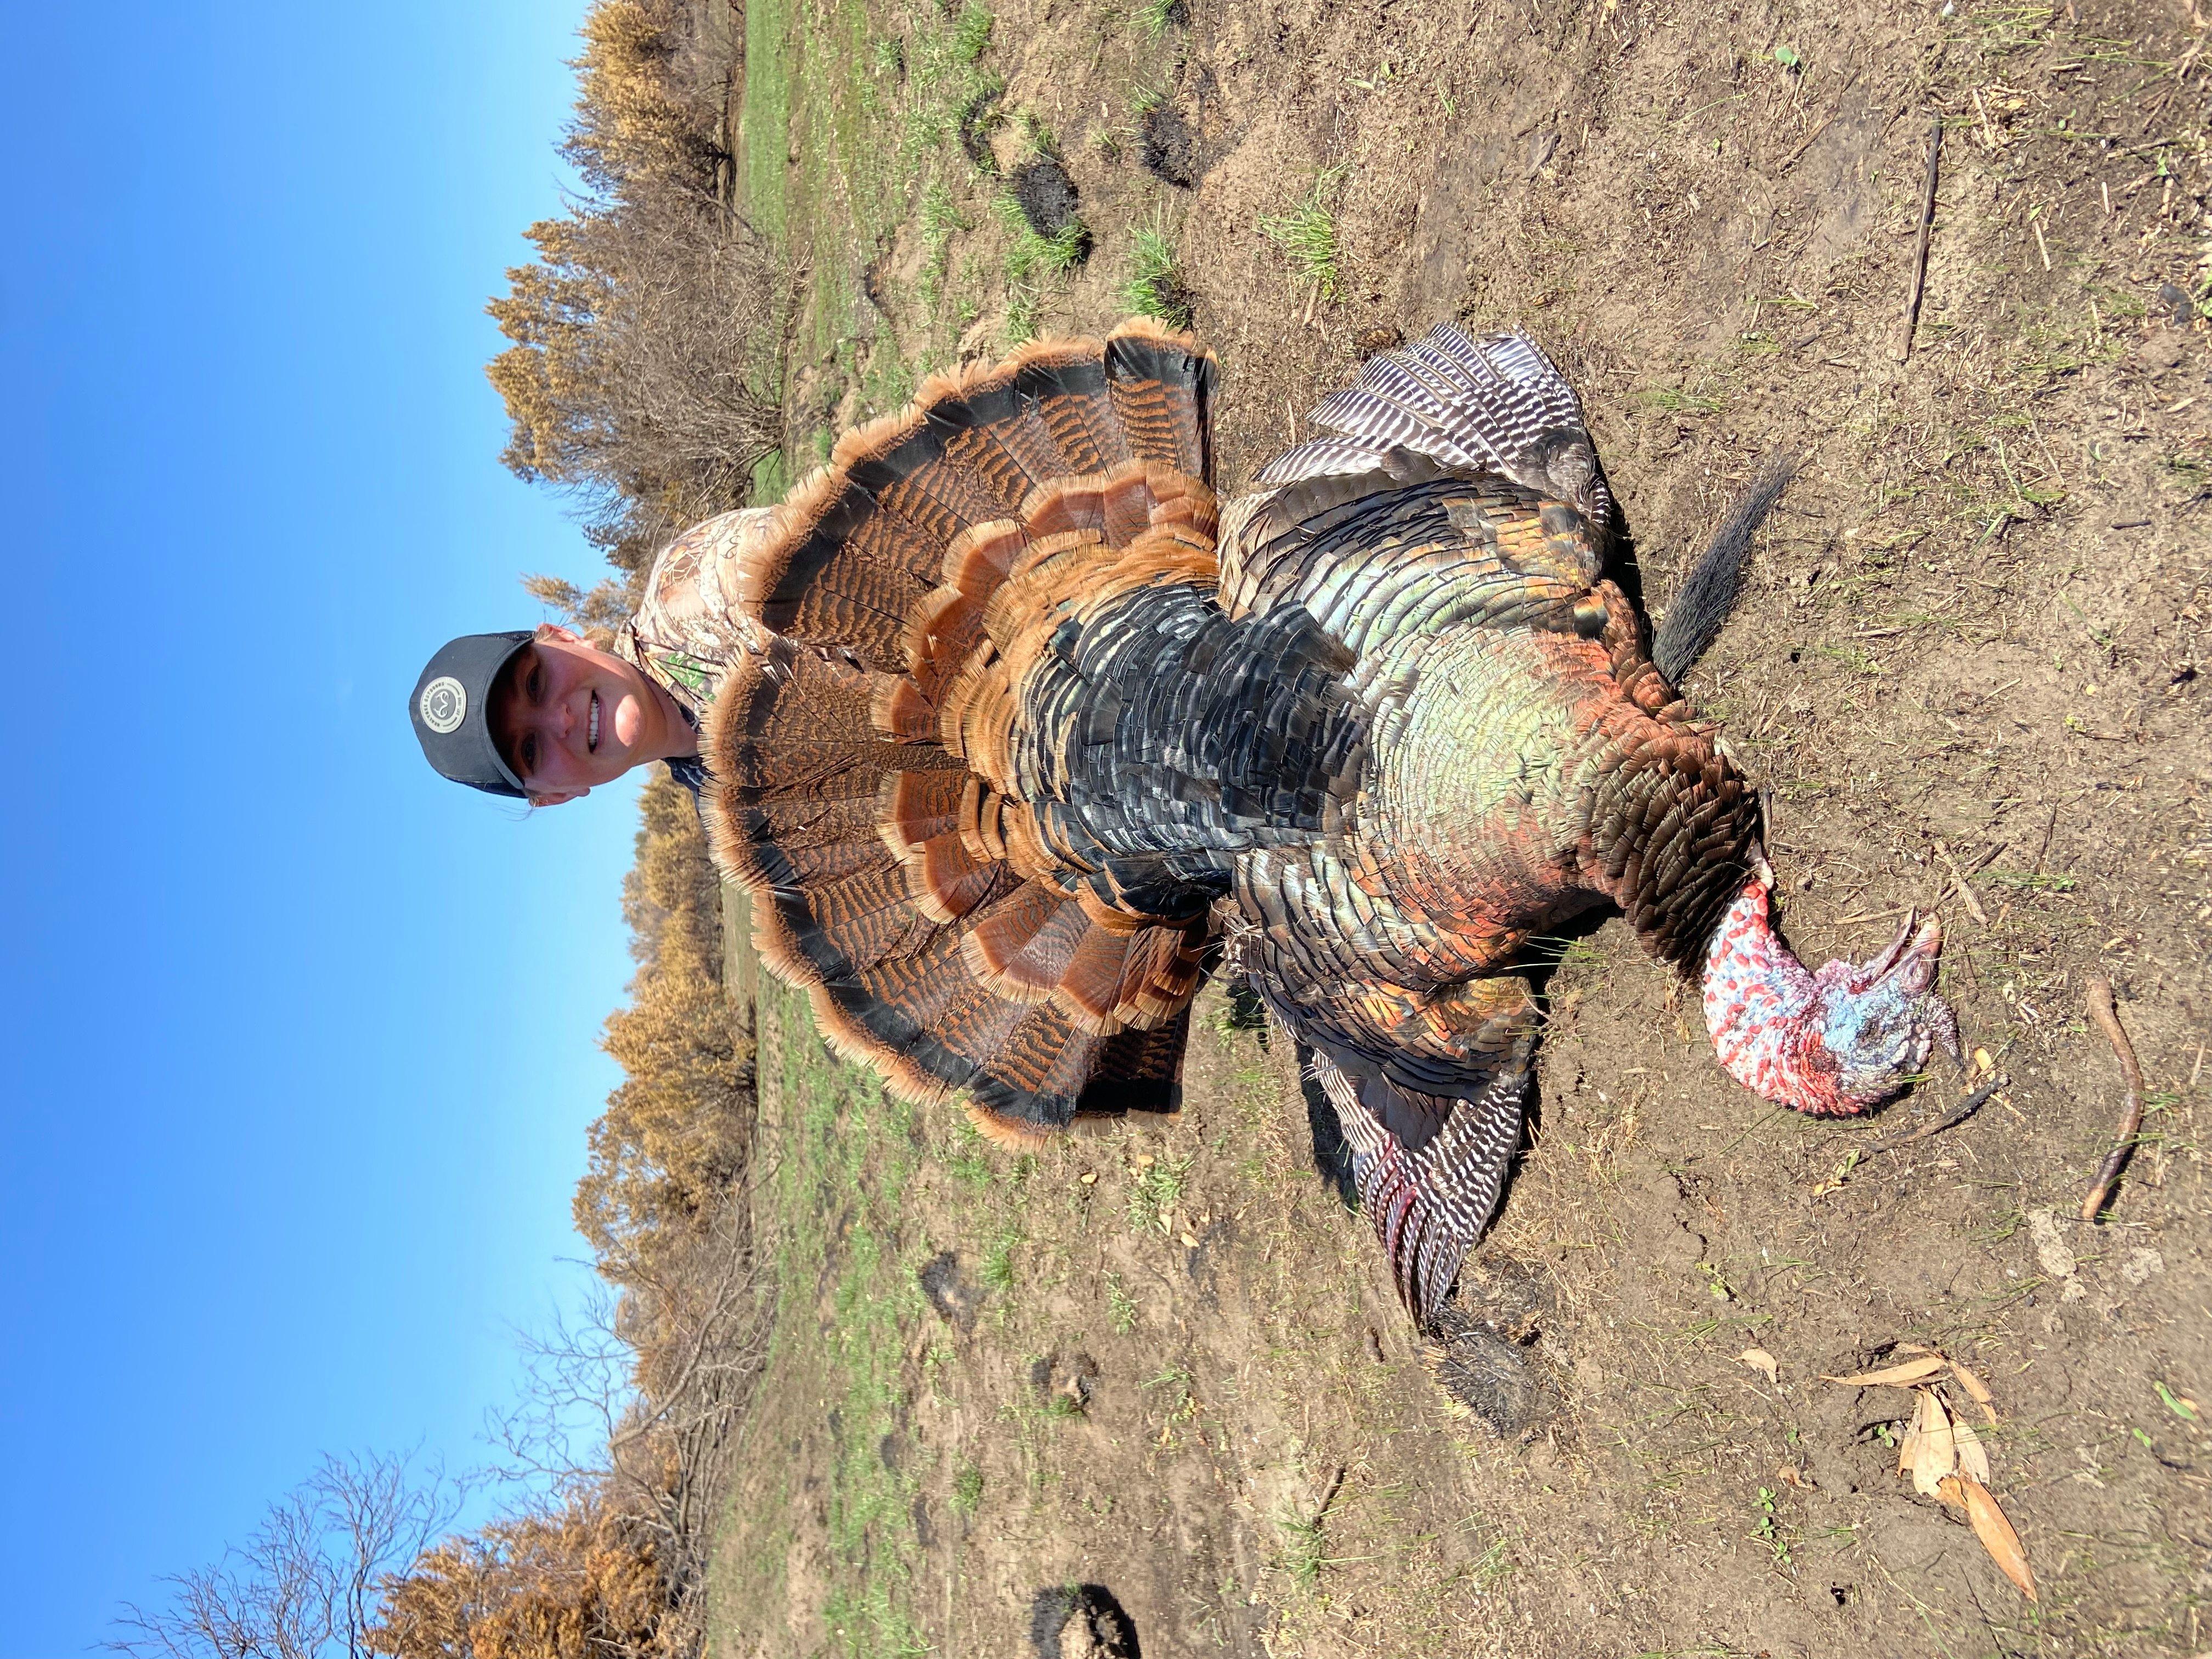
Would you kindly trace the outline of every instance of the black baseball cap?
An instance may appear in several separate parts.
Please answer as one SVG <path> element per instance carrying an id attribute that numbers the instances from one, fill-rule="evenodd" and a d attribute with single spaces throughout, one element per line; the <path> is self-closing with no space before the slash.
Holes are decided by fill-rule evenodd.
<path id="1" fill-rule="evenodd" d="M 422 671 L 409 702 L 413 728 L 431 765 L 446 778 L 495 794 L 524 798 L 527 791 L 499 752 L 489 726 L 490 691 L 501 670 L 535 635 L 530 630 L 460 636 L 438 650 Z"/>

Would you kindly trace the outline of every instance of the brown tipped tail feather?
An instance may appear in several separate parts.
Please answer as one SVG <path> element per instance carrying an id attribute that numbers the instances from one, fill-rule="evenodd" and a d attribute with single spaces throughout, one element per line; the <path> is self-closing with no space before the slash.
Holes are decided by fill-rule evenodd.
<path id="1" fill-rule="evenodd" d="M 842 1052 L 872 1064 L 903 1095 L 927 1101 L 964 1091 L 986 1132 L 1024 1140 L 1085 1117 L 1176 1110 L 1189 1003 L 1210 958 L 1211 912 L 1199 898 L 1160 915 L 1132 902 L 1042 791 L 1028 677 L 1064 623 L 1146 582 L 1212 582 L 1215 506 L 1208 483 L 1212 357 L 1188 338 L 1139 321 L 1097 340 L 1041 342 L 994 368 L 928 381 L 909 410 L 846 434 L 826 466 L 794 489 L 744 573 L 745 608 L 767 631 L 750 665 L 727 681 L 707 722 L 708 811 L 719 861 L 753 894 L 757 945 L 768 968 L 810 990 L 820 1029 Z"/>

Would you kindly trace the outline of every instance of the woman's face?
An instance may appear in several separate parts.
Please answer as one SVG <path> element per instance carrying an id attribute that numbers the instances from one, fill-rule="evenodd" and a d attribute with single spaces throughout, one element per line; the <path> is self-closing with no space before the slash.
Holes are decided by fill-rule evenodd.
<path id="1" fill-rule="evenodd" d="M 492 736 L 535 804 L 546 806 L 580 797 L 654 756 L 666 719 L 653 689 L 636 668 L 623 659 L 587 646 L 566 629 L 547 628 L 511 659 L 493 689 L 489 716 Z"/>

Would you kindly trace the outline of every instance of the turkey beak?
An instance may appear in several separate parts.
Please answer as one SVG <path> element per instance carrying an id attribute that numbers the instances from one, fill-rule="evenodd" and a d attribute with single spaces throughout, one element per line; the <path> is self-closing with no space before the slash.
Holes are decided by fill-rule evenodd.
<path id="1" fill-rule="evenodd" d="M 1942 945 L 1942 927 L 1939 916 L 1931 913 L 1911 933 L 1909 944 L 1900 939 L 1901 952 L 1897 965 L 1908 991 L 1916 996 L 1927 991 L 1935 982 Z"/>
<path id="2" fill-rule="evenodd" d="M 1910 912 L 1893 940 L 1883 951 L 1858 968 L 1856 975 L 1863 987 L 1871 987 L 1895 971 L 1907 955 L 1909 945 L 1914 951 L 1921 948 L 1921 938 L 1916 935 L 1917 913 Z M 1920 927 L 1921 936 L 1934 929 L 1936 949 L 1940 949 L 1940 923 L 1932 914 Z M 1924 983 L 1913 988 L 1924 988 Z"/>
<path id="3" fill-rule="evenodd" d="M 1927 993 L 1935 982 L 1940 961 L 1942 927 L 1939 916 L 1932 913 L 1923 920 L 1911 915 L 1889 947 L 1857 970 L 1862 987 L 1868 989 L 1890 980 L 1907 998 L 1917 998 Z"/>
<path id="4" fill-rule="evenodd" d="M 1891 947 L 1871 964 L 1870 985 L 1888 978 L 1914 1006 L 1916 1021 L 1928 1038 L 1962 1069 L 1966 1061 L 1953 1010 L 1932 990 L 1938 971 L 1942 937 L 1940 917 L 1932 913 L 1922 921 L 1911 917 Z"/>

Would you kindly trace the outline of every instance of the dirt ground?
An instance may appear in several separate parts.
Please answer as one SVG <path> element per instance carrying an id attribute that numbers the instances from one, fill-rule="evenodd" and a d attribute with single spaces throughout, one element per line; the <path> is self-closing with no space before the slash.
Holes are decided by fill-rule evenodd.
<path id="1" fill-rule="evenodd" d="M 711 1584 L 719 1655 L 1026 1654 L 1039 1589 L 1093 1582 L 1120 1598 L 1147 1655 L 2195 1655 L 2212 1650 L 2212 1370 L 2204 1169 L 2212 859 L 2207 717 L 2212 391 L 2207 381 L 2204 18 L 2178 6 L 1215 3 L 1118 10 L 1031 0 L 974 19 L 853 3 L 747 11 L 741 169 L 749 207 L 806 273 L 789 382 L 794 465 L 819 453 L 830 425 L 896 404 L 921 369 L 1022 331 L 1101 328 L 1125 309 L 1138 231 L 1161 235 L 1222 366 L 1218 483 L 1234 492 L 1370 350 L 1442 319 L 1530 328 L 1578 384 L 1657 607 L 1763 453 L 1804 458 L 1741 611 L 1689 687 L 1771 799 L 1786 930 L 1808 959 L 1872 954 L 1912 904 L 1941 904 L 1947 994 L 2010 1085 L 1960 1125 L 1909 1142 L 1953 1097 L 1948 1077 L 1862 1126 L 1769 1111 L 1717 1071 L 1695 1009 L 1616 921 L 1579 944 L 1553 981 L 1539 1111 L 1500 1219 L 1463 1280 L 1485 1409 L 1452 1416 L 1394 1302 L 1366 1225 L 1322 1176 L 1293 1055 L 1209 990 L 1179 1121 L 1006 1159 L 943 1112 L 912 1113 L 824 1057 L 798 1000 L 763 988 L 761 1222 L 780 1252 L 781 1322 Z M 2028 1604 L 1949 1510 L 1893 1473 L 1906 1390 L 1828 1383 L 1906 1341 L 1942 1347 L 1989 1382 L 1990 1486 L 2017 1528 L 2041 1594 Z M 1090 258 L 1064 276 L 1026 269 L 976 146 L 1000 168 L 1042 146 L 1075 180 Z M 2085 980 L 2110 977 L 2150 1091 L 2144 1143 L 2101 1224 L 2074 1219 L 2121 1102 L 2112 1051 L 2084 1016 Z M 1334 292 L 1292 269 L 1264 224 L 1306 199 L 1334 218 Z M 1923 313 L 1910 358 L 1899 360 L 1931 122 L 1945 131 Z"/>

